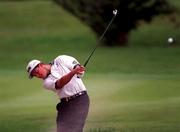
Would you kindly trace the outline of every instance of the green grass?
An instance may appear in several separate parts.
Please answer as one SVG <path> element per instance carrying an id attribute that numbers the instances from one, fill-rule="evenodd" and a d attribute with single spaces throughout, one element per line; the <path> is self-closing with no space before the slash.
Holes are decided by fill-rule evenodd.
<path id="1" fill-rule="evenodd" d="M 116 130 L 138 131 L 142 132 L 153 131 L 179 131 L 178 123 L 180 114 L 178 114 L 178 110 L 180 106 L 178 105 L 179 101 L 179 95 L 180 91 L 178 85 L 179 77 L 174 75 L 170 76 L 156 75 L 137 75 L 111 74 L 106 76 L 102 75 L 93 75 L 94 79 L 91 82 L 97 84 L 89 89 L 92 99 L 92 103 L 93 107 L 91 107 L 89 123 L 94 127 L 101 128 L 113 128 Z M 86 83 L 88 86 L 93 84 Z"/>
<path id="2" fill-rule="evenodd" d="M 129 47 L 123 48 L 112 48 L 100 46 L 95 53 L 88 65 L 86 74 L 83 79 L 89 93 L 91 101 L 90 110 L 85 128 L 85 132 L 175 132 L 180 131 L 179 122 L 180 124 L 180 116 L 179 112 L 180 106 L 180 91 L 179 87 L 180 73 L 179 66 L 180 68 L 180 51 L 179 46 L 173 47 L 167 45 L 166 38 L 171 35 L 176 36 L 178 45 L 180 41 L 178 40 L 179 32 L 178 28 L 174 28 L 174 26 L 160 17 L 155 19 L 152 24 L 143 24 L 138 30 L 130 32 Z M 55 124 L 56 112 L 55 107 L 59 100 L 54 93 L 43 89 L 40 79 L 28 80 L 25 68 L 27 63 L 30 59 L 35 58 L 48 62 L 60 54 L 66 54 L 74 56 L 83 64 L 96 42 L 95 35 L 85 25 L 69 14 L 51 2 L 35 1 L 33 2 L 0 2 L 0 35 L 1 39 L 0 44 L 0 120 L 0 131 L 5 132 L 53 132 L 56 128 Z"/>
<path id="3" fill-rule="evenodd" d="M 113 73 L 109 74 L 95 74 L 87 73 L 84 79 L 86 85 L 91 99 L 90 111 L 89 113 L 85 130 L 87 131 L 105 131 L 109 130 L 118 131 L 128 131 L 132 132 L 136 131 L 145 132 L 149 131 L 158 132 L 162 132 L 179 131 L 180 114 L 179 113 L 180 94 L 179 83 L 180 75 L 170 75 L 166 76 L 162 75 L 147 75 L 137 74 L 133 75 L 127 74 L 117 74 Z M 35 131 L 40 132 L 55 130 L 55 120 L 56 114 L 55 109 L 55 105 L 58 101 L 57 97 L 51 92 L 49 92 L 41 88 L 41 84 L 39 80 L 35 79 L 31 81 L 27 79 L 23 72 L 13 72 L 15 74 L 2 72 L 0 78 L 0 83 L 2 86 L 0 89 L 1 93 L 0 100 L 1 107 L 0 112 L 1 119 L 0 120 L 0 127 L 1 131 L 14 132 Z M 4 75 L 7 75 L 7 79 L 4 79 Z"/>

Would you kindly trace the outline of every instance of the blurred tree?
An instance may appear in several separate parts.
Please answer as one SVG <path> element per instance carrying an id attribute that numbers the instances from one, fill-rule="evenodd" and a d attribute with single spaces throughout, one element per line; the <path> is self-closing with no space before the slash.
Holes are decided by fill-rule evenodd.
<path id="1" fill-rule="evenodd" d="M 110 46 L 117 45 L 117 44 L 121 46 L 127 46 L 128 42 L 128 38 L 129 32 L 133 29 L 137 28 L 139 24 L 140 21 L 150 22 L 154 16 L 162 14 L 167 14 L 173 12 L 174 8 L 165 0 L 54 0 L 57 4 L 63 7 L 63 8 L 71 13 L 87 24 L 97 35 L 99 37 L 105 29 L 110 20 L 113 16 L 112 11 L 117 8 L 118 12 L 118 13 L 113 23 L 107 33 L 105 34 L 104 41 L 105 44 Z"/>

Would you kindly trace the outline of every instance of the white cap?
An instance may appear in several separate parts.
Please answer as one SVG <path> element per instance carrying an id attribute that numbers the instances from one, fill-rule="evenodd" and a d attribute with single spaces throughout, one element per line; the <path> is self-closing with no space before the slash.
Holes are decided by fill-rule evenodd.
<path id="1" fill-rule="evenodd" d="M 31 73 L 36 66 L 42 62 L 38 60 L 31 60 L 28 64 L 26 68 L 27 72 L 28 72 L 30 80 L 33 76 L 31 74 Z"/>

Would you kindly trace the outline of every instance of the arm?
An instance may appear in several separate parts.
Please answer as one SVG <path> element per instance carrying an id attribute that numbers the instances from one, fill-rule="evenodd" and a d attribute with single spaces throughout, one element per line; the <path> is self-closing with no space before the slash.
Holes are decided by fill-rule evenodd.
<path id="1" fill-rule="evenodd" d="M 62 77 L 58 80 L 56 81 L 55 86 L 56 89 L 60 89 L 70 81 L 75 74 L 80 74 L 85 71 L 85 68 L 82 66 L 77 66 L 77 67 L 67 74 Z"/>

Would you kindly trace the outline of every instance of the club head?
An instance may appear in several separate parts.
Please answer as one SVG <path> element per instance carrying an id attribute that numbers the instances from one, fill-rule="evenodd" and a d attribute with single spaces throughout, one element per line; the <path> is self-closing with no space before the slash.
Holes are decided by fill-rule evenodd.
<path id="1" fill-rule="evenodd" d="M 114 9 L 113 12 L 114 15 L 117 15 L 117 11 L 118 13 L 117 9 Z"/>

